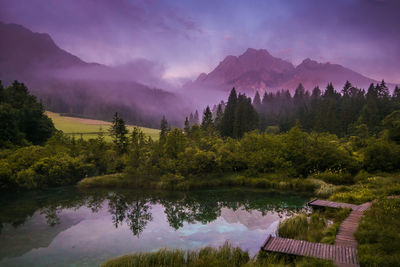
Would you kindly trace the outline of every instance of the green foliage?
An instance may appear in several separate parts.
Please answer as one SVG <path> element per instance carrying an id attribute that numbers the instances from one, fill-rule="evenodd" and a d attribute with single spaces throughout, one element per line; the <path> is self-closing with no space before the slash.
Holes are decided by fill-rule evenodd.
<path id="1" fill-rule="evenodd" d="M 202 118 L 201 128 L 204 130 L 208 130 L 213 127 L 213 123 L 212 114 L 210 109 L 209 106 L 207 106 L 203 114 L 203 120 Z"/>
<path id="2" fill-rule="evenodd" d="M 128 144 L 128 136 L 127 138 L 128 131 L 126 127 L 125 122 L 119 115 L 117 111 L 113 116 L 112 124 L 109 130 L 111 136 L 114 144 L 116 148 L 117 153 L 122 154 L 127 152 Z"/>
<path id="3" fill-rule="evenodd" d="M 246 97 L 246 95 L 242 94 L 237 95 L 235 88 L 233 88 L 228 99 L 228 102 L 224 111 L 219 129 L 221 135 L 226 137 L 241 138 L 245 133 L 259 128 L 259 118 L 257 112 L 251 103 L 251 99 Z"/>
<path id="4" fill-rule="evenodd" d="M 333 170 L 329 169 L 322 172 L 313 173 L 311 177 L 322 180 L 328 183 L 336 185 L 350 184 L 353 183 L 353 178 L 351 174 L 349 173 L 345 173 L 341 170 Z"/>
<path id="5" fill-rule="evenodd" d="M 400 222 L 398 218 L 400 218 L 400 199 L 396 198 L 384 198 L 375 203 L 373 203 L 371 209 L 366 212 L 366 214 L 361 221 L 355 236 L 358 242 L 358 252 L 360 264 L 363 266 L 397 266 L 400 261 L 400 238 L 399 234 L 400 228 Z"/>
<path id="6" fill-rule="evenodd" d="M 120 172 L 127 164 L 125 158 L 120 156 L 113 148 L 110 143 L 106 143 L 103 136 L 99 135 L 97 139 L 92 139 L 88 141 L 74 139 L 66 136 L 58 132 L 49 139 L 44 146 L 27 146 L 13 150 L 5 151 L 0 155 L 0 190 L 28 190 L 74 184 L 85 177 L 107 173 Z"/>
<path id="7" fill-rule="evenodd" d="M 297 124 L 301 125 L 305 131 L 329 132 L 340 137 L 347 137 L 352 135 L 356 135 L 358 125 L 365 125 L 370 134 L 377 134 L 382 130 L 382 126 L 381 122 L 386 116 L 399 109 L 400 89 L 395 90 L 392 96 L 389 95 L 389 91 L 384 81 L 376 85 L 372 84 L 368 89 L 366 94 L 363 89 L 355 88 L 348 80 L 339 94 L 329 83 L 324 93 L 317 87 L 313 89 L 311 96 L 300 83 L 292 97 L 289 91 L 279 91 L 275 93 L 265 93 L 260 105 L 258 99 L 258 92 L 255 97 L 253 103 L 261 118 L 261 125 L 260 129 L 264 130 L 271 126 L 276 126 L 283 132 L 287 131 Z"/>
<path id="8" fill-rule="evenodd" d="M 0 89 L 1 93 L 0 102 L 0 148 L 7 147 L 11 147 L 15 145 L 27 145 L 28 142 L 37 145 L 42 144 L 54 133 L 55 129 L 51 120 L 44 114 L 44 110 L 42 104 L 37 102 L 36 97 L 30 95 L 26 86 L 22 83 L 15 81 L 12 85 L 4 89 L 0 82 Z"/>
<path id="9" fill-rule="evenodd" d="M 167 134 L 170 130 L 168 122 L 165 117 L 164 115 L 163 117 L 160 124 L 160 137 L 159 139 L 161 144 L 163 144 L 165 141 L 165 137 L 166 139 Z"/>
<path id="10" fill-rule="evenodd" d="M 388 131 L 389 138 L 394 141 L 398 143 L 400 143 L 400 110 L 397 110 L 388 115 L 382 122 L 384 126 Z"/>

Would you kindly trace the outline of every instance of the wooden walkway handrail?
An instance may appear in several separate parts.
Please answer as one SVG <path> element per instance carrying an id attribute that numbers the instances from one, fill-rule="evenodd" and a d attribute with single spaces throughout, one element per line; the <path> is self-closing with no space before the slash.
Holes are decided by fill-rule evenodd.
<path id="1" fill-rule="evenodd" d="M 352 210 L 348 217 L 344 220 L 340 226 L 339 231 L 336 237 L 334 245 L 304 241 L 278 237 L 272 237 L 269 234 L 260 249 L 270 252 L 275 252 L 293 255 L 313 257 L 322 259 L 333 260 L 336 266 L 359 266 L 357 251 L 357 242 L 354 237 L 354 235 L 364 211 L 370 208 L 371 204 L 370 202 L 358 205 L 328 201 L 324 200 L 315 199 L 307 203 L 307 204 L 312 207 L 350 208 Z"/>

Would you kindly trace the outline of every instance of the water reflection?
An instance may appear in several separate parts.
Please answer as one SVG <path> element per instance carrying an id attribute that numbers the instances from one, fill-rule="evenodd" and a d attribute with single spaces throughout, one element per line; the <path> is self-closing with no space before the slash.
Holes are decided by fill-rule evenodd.
<path id="1" fill-rule="evenodd" d="M 165 247 L 190 249 L 208 245 L 220 245 L 228 239 L 235 245 L 239 245 L 247 249 L 256 250 L 266 233 L 272 232 L 279 222 L 279 218 L 303 208 L 305 203 L 305 197 L 247 189 L 228 189 L 187 192 L 141 191 L 123 190 L 119 191 L 97 190 L 83 191 L 70 187 L 38 192 L 4 195 L 0 199 L 0 266 L 19 266 L 31 262 L 37 262 L 37 266 L 46 265 L 80 265 L 95 266 L 107 258 L 121 254 L 137 251 L 151 251 Z M 58 262 L 60 258 L 64 259 L 63 263 Z"/>
<path id="2" fill-rule="evenodd" d="M 46 219 L 46 223 L 50 226 L 54 226 L 60 223 L 59 213 L 63 210 L 69 208 L 78 209 L 83 206 L 88 207 L 93 213 L 97 213 L 105 204 L 108 208 L 108 212 L 112 215 L 112 223 L 117 228 L 125 222 L 135 236 L 140 234 L 152 219 L 151 204 L 160 204 L 164 207 L 164 211 L 170 226 L 177 230 L 185 223 L 191 223 L 198 222 L 204 224 L 214 221 L 221 216 L 221 210 L 225 208 L 235 211 L 239 209 L 246 211 L 259 211 L 261 217 L 272 211 L 281 216 L 287 215 L 303 207 L 303 198 L 299 196 L 289 196 L 281 193 L 256 190 L 237 189 L 194 191 L 189 193 L 177 192 L 168 192 L 158 191 L 154 192 L 132 191 L 124 191 L 110 192 L 106 190 L 94 190 L 82 191 L 72 187 L 55 190 L 51 190 L 43 192 L 27 193 L 11 197 L 7 200 L 3 197 L 0 202 L 0 234 L 4 224 L 10 224 L 15 227 L 20 226 L 38 210 Z"/>

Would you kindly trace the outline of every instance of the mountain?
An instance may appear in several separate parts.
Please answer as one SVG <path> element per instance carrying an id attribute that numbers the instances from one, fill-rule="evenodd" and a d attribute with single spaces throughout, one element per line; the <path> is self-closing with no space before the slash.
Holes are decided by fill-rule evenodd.
<path id="1" fill-rule="evenodd" d="M 347 79 L 355 85 L 363 88 L 368 87 L 370 83 L 377 82 L 356 72 L 337 64 L 325 63 L 319 63 L 310 59 L 305 59 L 302 63 L 295 67 L 292 63 L 273 56 L 265 49 L 255 49 L 249 48 L 241 56 L 227 56 L 214 70 L 207 74 L 203 73 L 193 82 L 187 85 L 189 88 L 211 88 L 228 91 L 233 87 L 237 88 L 241 92 L 253 93 L 258 90 L 263 91 L 270 91 L 284 89 L 288 89 L 292 91 L 297 87 L 299 83 L 303 83 L 306 89 L 311 90 L 318 84 L 323 89 L 330 81 L 338 88 L 342 87 Z"/>
<path id="2" fill-rule="evenodd" d="M 129 70 L 123 70 L 95 63 L 87 63 L 76 56 L 58 47 L 49 35 L 44 33 L 35 33 L 21 25 L 0 23 L 0 80 L 6 85 L 15 80 L 26 83 L 30 92 L 40 98 L 46 109 L 62 113 L 73 113 L 85 115 L 104 120 L 110 120 L 115 112 L 119 112 L 128 123 L 157 128 L 163 115 L 167 116 L 171 124 L 180 125 L 184 120 L 184 114 L 188 113 L 186 107 L 182 107 L 182 99 L 177 95 L 160 89 L 156 89 L 137 82 Z"/>
<path id="3" fill-rule="evenodd" d="M 51 70 L 75 67 L 84 67 L 92 65 L 83 61 L 77 57 L 59 48 L 48 34 L 40 33 L 35 33 L 17 24 L 7 24 L 0 22 L 0 37 L 2 41 L 0 43 L 0 77 L 18 76 L 15 78 L 31 77 L 40 70 L 47 69 Z"/>

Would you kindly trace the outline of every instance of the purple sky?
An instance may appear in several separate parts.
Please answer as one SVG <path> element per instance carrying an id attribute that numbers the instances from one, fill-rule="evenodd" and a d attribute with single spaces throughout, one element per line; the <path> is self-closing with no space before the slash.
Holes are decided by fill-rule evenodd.
<path id="1" fill-rule="evenodd" d="M 210 72 L 227 54 L 239 55 L 249 47 L 267 49 L 272 55 L 286 59 L 298 65 L 306 57 L 324 62 L 328 61 L 341 64 L 374 79 L 400 83 L 400 0 L 258 0 L 179 0 L 165 1 L 145 0 L 141 1 L 129 0 L 0 0 L 0 21 L 21 24 L 37 32 L 48 32 L 60 47 L 90 62 L 97 62 L 110 65 L 128 64 L 139 59 L 154 64 L 156 70 L 168 78 L 194 78 L 201 72 Z"/>

